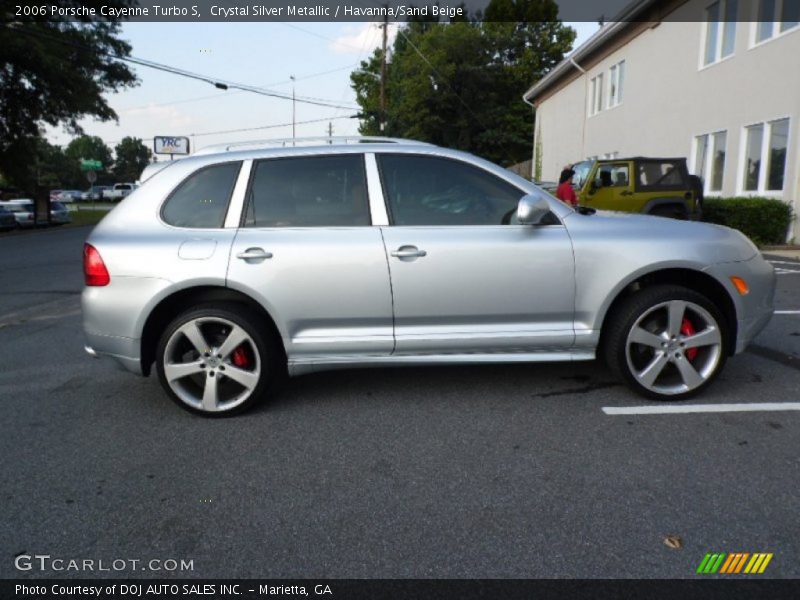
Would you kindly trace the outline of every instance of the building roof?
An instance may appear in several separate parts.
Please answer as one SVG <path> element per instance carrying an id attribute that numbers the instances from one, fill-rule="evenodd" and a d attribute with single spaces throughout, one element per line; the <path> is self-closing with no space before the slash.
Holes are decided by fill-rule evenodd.
<path id="1" fill-rule="evenodd" d="M 522 98 L 529 103 L 574 70 L 582 70 L 579 64 L 580 60 L 601 48 L 617 34 L 640 18 L 643 12 L 660 0 L 633 0 L 609 22 L 605 24 L 587 40 L 526 91 Z"/>

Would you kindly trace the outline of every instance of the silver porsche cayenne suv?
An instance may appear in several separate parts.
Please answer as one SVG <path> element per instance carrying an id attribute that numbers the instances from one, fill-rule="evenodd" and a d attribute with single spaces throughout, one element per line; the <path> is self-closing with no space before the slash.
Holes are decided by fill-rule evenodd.
<path id="1" fill-rule="evenodd" d="M 88 353 L 111 358 L 133 373 L 148 375 L 154 366 L 165 392 L 182 407 L 202 415 L 232 415 L 269 396 L 276 382 L 286 376 L 333 368 L 477 363 L 603 360 L 634 391 L 656 400 L 681 400 L 710 385 L 730 355 L 741 352 L 771 318 L 775 285 L 774 271 L 745 235 L 724 227 L 649 216 L 573 210 L 521 177 L 472 155 L 407 140 L 360 138 L 300 145 L 257 143 L 210 148 L 164 167 L 126 198 L 91 233 L 84 248 L 85 289 L 81 300 Z"/>

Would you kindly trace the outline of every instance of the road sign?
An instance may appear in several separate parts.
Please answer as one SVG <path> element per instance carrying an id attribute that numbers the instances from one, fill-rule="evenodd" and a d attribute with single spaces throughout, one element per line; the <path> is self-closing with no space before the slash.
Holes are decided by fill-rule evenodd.
<path id="1" fill-rule="evenodd" d="M 154 139 L 154 152 L 157 154 L 168 154 L 172 155 L 177 154 L 184 155 L 189 154 L 190 150 L 189 143 L 189 139 L 186 137 L 156 136 Z"/>
<path id="2" fill-rule="evenodd" d="M 86 177 L 88 181 L 91 185 L 95 183 L 97 179 L 97 175 L 95 171 L 91 170 L 86 172 Z"/>
<path id="3" fill-rule="evenodd" d="M 80 166 L 82 171 L 91 171 L 102 170 L 103 166 L 102 162 L 98 160 L 86 159 L 81 159 L 81 164 Z"/>

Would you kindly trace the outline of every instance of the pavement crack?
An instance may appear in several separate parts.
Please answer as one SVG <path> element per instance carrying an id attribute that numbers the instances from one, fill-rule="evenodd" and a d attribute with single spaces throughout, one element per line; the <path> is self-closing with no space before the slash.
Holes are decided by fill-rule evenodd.
<path id="1" fill-rule="evenodd" d="M 800 370 L 800 358 L 785 353 L 777 350 L 756 344 L 751 344 L 747 350 L 750 353 L 760 357 L 783 365 L 796 370 Z"/>
<path id="2" fill-rule="evenodd" d="M 563 395 L 584 394 L 599 390 L 620 386 L 621 384 L 617 382 L 598 382 L 581 387 L 569 388 L 567 389 L 541 393 L 532 395 L 532 397 L 539 398 L 544 398 Z"/>

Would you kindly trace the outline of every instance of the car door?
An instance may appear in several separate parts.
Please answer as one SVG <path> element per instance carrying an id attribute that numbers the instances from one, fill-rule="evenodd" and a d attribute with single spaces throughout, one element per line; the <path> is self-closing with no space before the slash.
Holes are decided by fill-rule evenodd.
<path id="1" fill-rule="evenodd" d="M 363 153 L 341 153 L 332 155 L 273 158 L 254 161 L 242 224 L 233 243 L 227 279 L 228 285 L 259 299 L 277 321 L 290 361 L 313 361 L 315 357 L 331 358 L 358 355 L 388 355 L 393 347 L 391 295 L 387 263 L 379 227 L 371 225 Z"/>
<path id="2" fill-rule="evenodd" d="M 394 308 L 396 354 L 452 354 L 561 352 L 573 346 L 574 272 L 572 247 L 566 229 L 553 214 L 550 224 L 533 227 L 515 224 L 516 206 L 524 191 L 483 168 L 463 161 L 434 155 L 381 153 L 377 155 L 391 224 L 382 231 L 390 268 Z"/>
<path id="3" fill-rule="evenodd" d="M 583 199 L 582 205 L 597 209 L 630 212 L 638 212 L 640 203 L 634 198 L 631 163 L 624 161 L 610 163 L 604 163 L 599 165 L 594 174 L 594 178 L 590 183 L 589 188 Z"/>

